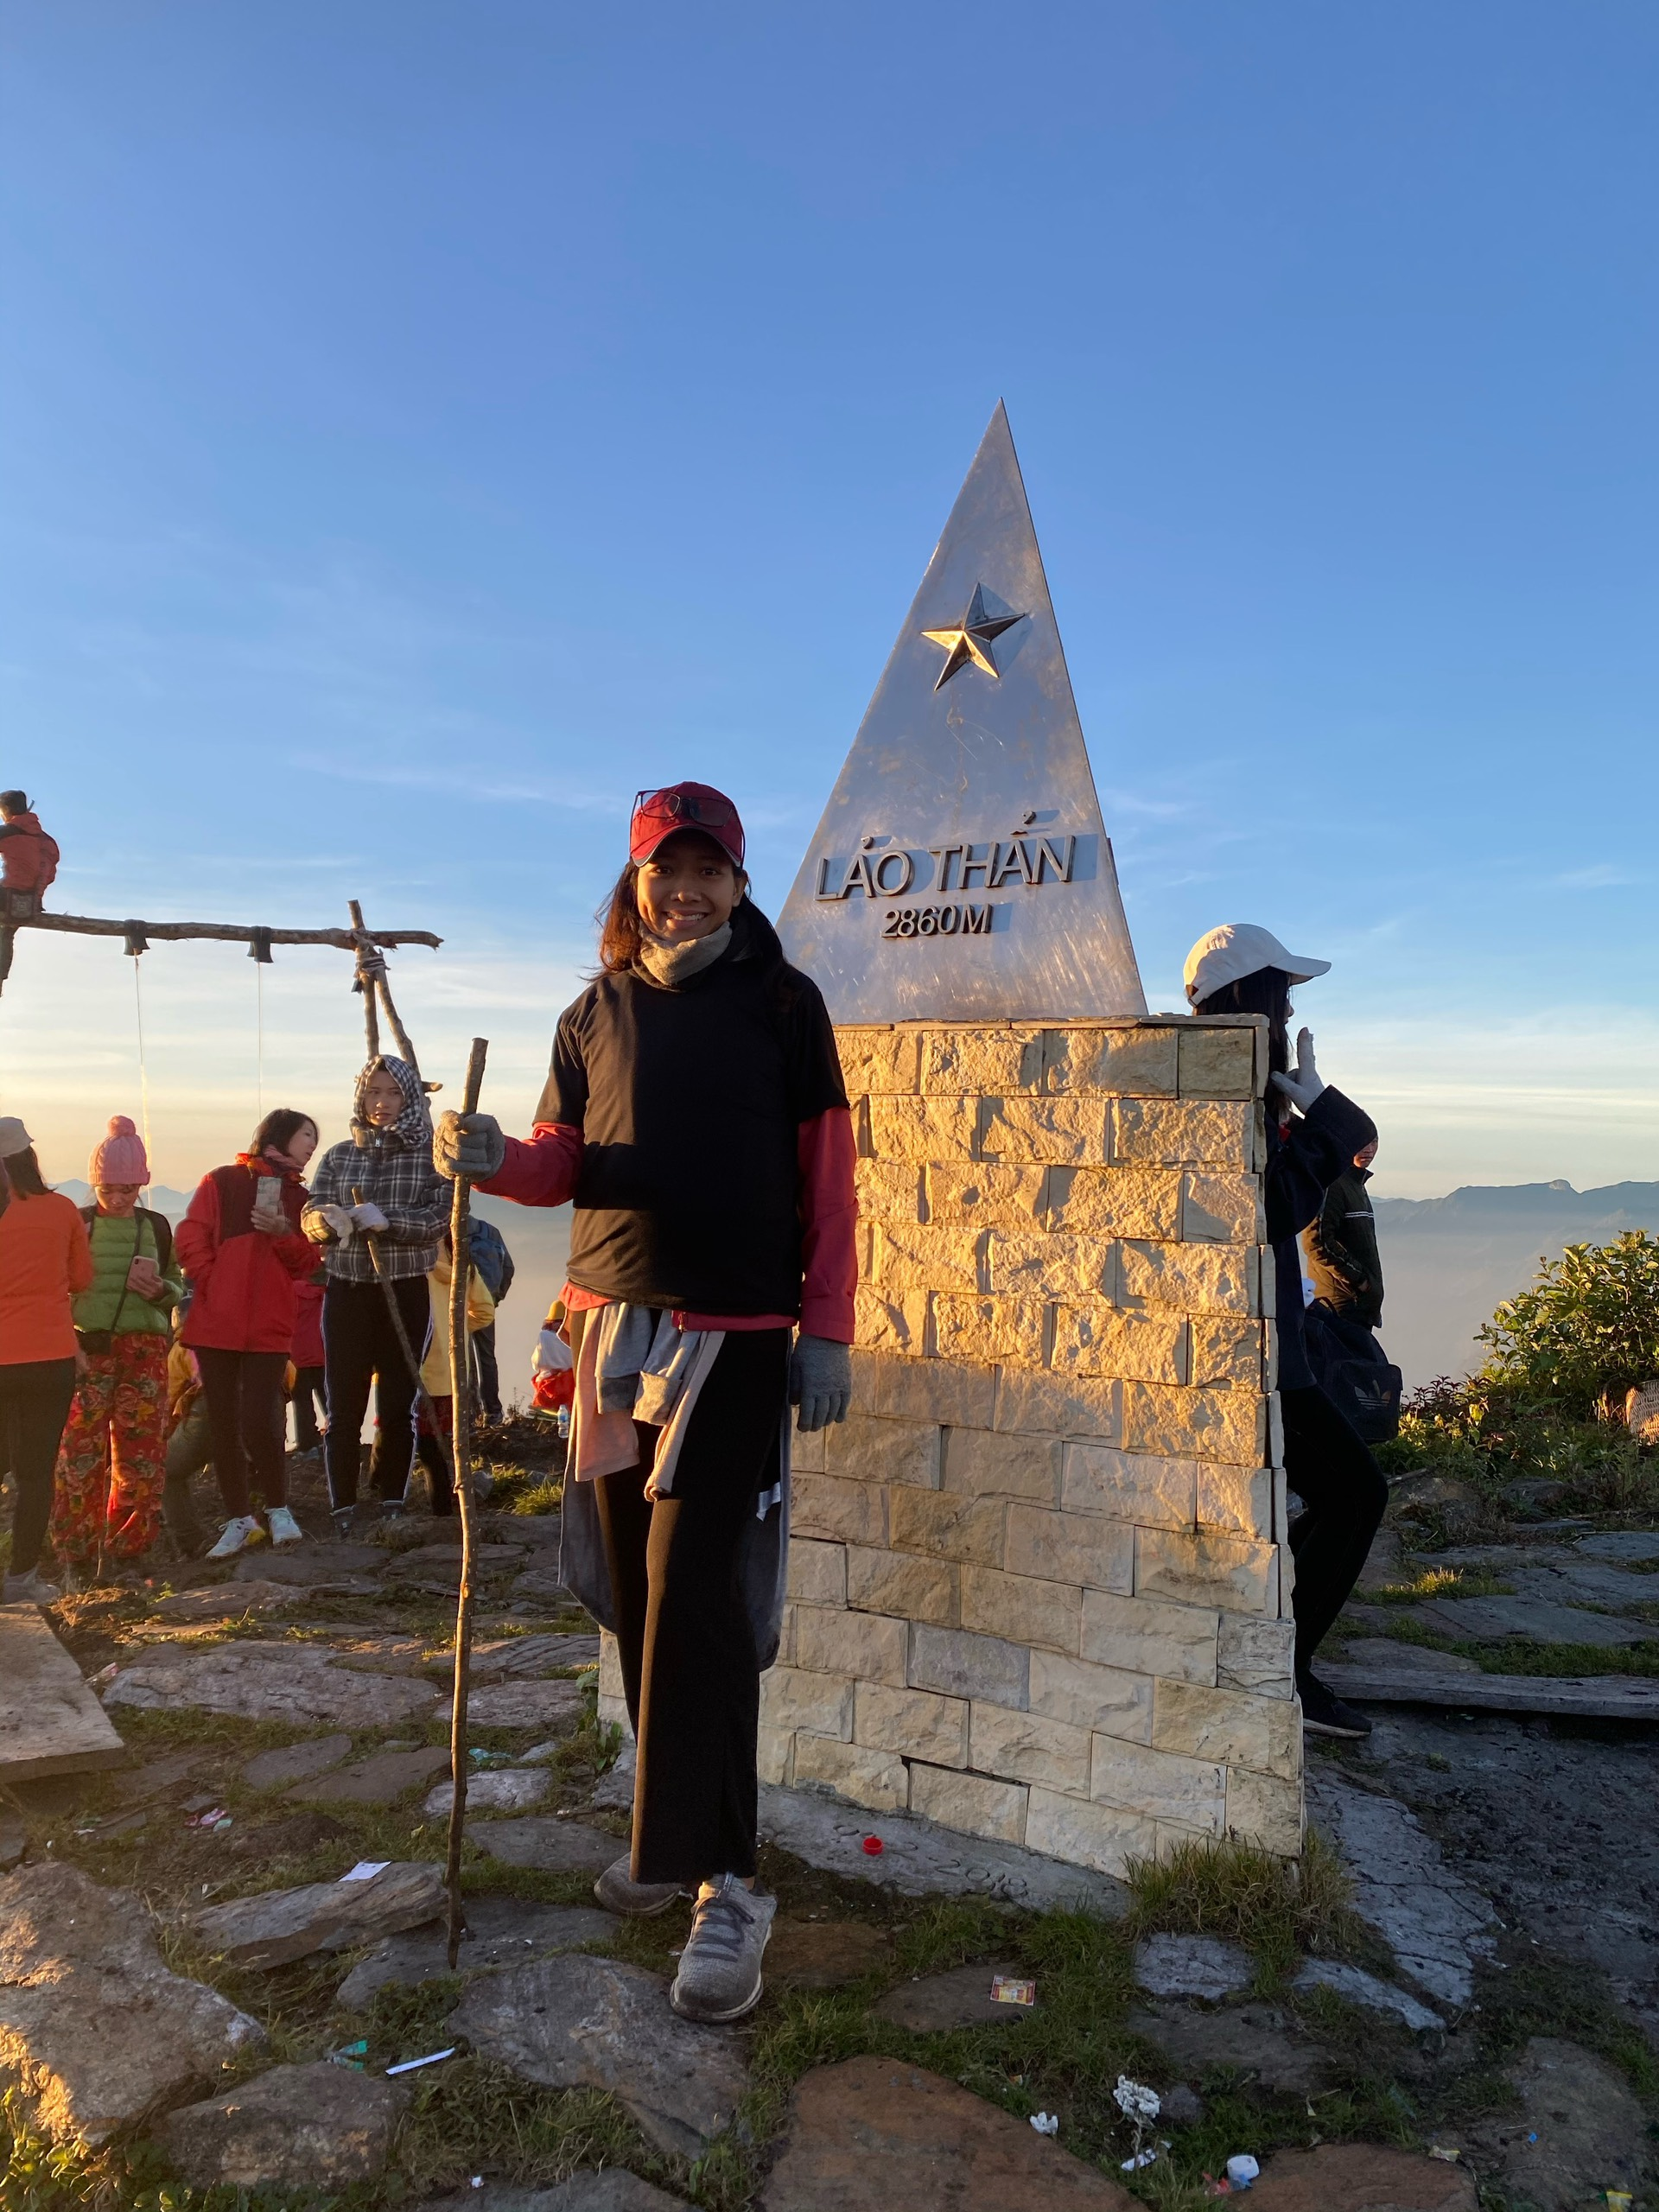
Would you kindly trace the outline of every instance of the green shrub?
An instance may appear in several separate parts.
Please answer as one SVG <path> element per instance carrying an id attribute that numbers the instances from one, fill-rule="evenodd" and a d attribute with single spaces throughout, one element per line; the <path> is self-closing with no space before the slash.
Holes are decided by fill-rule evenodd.
<path id="1" fill-rule="evenodd" d="M 1641 1231 L 1627 1231 L 1606 1246 L 1570 1245 L 1557 1262 L 1542 1262 L 1534 1284 L 1499 1306 L 1478 1336 L 1491 1350 L 1483 1376 L 1528 1398 L 1554 1398 L 1575 1411 L 1587 1412 L 1600 1401 L 1622 1400 L 1626 1390 L 1659 1372 L 1659 1242 Z"/>

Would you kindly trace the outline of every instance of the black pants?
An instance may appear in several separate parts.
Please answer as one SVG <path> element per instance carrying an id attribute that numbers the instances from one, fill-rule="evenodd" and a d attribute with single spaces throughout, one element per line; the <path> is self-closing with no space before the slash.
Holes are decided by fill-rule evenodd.
<path id="1" fill-rule="evenodd" d="M 329 1421 L 325 1455 L 331 1503 L 336 1510 L 356 1503 L 362 1428 L 372 1380 L 375 1387 L 378 1425 L 371 1469 L 372 1491 L 382 1500 L 402 1500 L 406 1491 L 414 1454 L 416 1382 L 392 1328 L 381 1282 L 357 1283 L 330 1279 L 325 1292 L 322 1323 Z M 424 1274 L 395 1281 L 392 1290 L 417 1361 L 424 1355 L 430 1328 L 430 1298 Z"/>
<path id="2" fill-rule="evenodd" d="M 0 1364 L 0 1458 L 9 1468 L 16 1495 L 9 1573 L 27 1575 L 38 1565 L 54 1502 L 55 1461 L 75 1390 L 75 1361 L 72 1356 L 63 1359 Z"/>
<path id="3" fill-rule="evenodd" d="M 326 1370 L 321 1366 L 298 1368 L 289 1401 L 294 1409 L 296 1449 L 302 1453 L 315 1451 L 322 1440 L 316 1412 L 320 1405 L 326 1420 L 327 1412 L 325 1382 Z"/>
<path id="4" fill-rule="evenodd" d="M 479 1400 L 484 1419 L 493 1425 L 499 1423 L 503 1416 L 499 1384 L 495 1325 L 493 1321 L 473 1334 L 474 1362 Z"/>
<path id="5" fill-rule="evenodd" d="M 648 1502 L 643 1492 L 658 1432 L 641 1426 L 642 1465 L 597 1480 L 597 1503 L 614 1600 L 624 1689 L 638 1744 L 632 1847 L 632 1875 L 636 1881 L 693 1883 L 724 1873 L 751 1876 L 756 1866 L 759 1662 L 741 1581 L 741 1543 L 760 1491 L 778 1479 L 779 1442 L 786 1390 L 790 1332 L 783 1329 L 728 1333 L 693 1411 L 668 1498 Z"/>
<path id="6" fill-rule="evenodd" d="M 213 1466 L 226 1516 L 234 1518 L 249 1515 L 252 1490 L 257 1490 L 267 1510 L 285 1504 L 286 1419 L 283 1386 L 288 1356 L 283 1352 L 257 1352 L 196 1347 L 195 1355 L 202 1378 L 211 1432 Z"/>
<path id="7" fill-rule="evenodd" d="M 1281 1391 L 1285 1436 L 1284 1459 L 1289 1487 L 1301 1497 L 1307 1510 L 1294 1522 L 1290 1539 L 1294 1561 L 1295 1664 L 1299 1674 L 1307 1669 L 1317 1649 L 1343 1607 L 1362 1569 L 1387 1502 L 1387 1484 L 1369 1449 L 1332 1402 L 1315 1386 Z"/>
<path id="8" fill-rule="evenodd" d="M 453 1448 L 454 1401 L 450 1396 L 438 1396 L 432 1401 L 438 1421 L 438 1432 L 430 1431 L 416 1409 L 416 1455 L 429 1475 L 434 1517 L 454 1517 L 456 1513 L 448 1450 Z"/>

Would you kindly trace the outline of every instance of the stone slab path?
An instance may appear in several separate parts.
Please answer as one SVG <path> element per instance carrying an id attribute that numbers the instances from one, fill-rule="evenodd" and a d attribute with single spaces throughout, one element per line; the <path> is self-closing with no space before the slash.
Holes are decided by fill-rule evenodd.
<path id="1" fill-rule="evenodd" d="M 431 1781 L 433 1777 L 449 1769 L 449 1751 L 444 1747 L 430 1746 L 403 1751 L 384 1749 L 349 1765 L 339 1766 L 315 1778 L 303 1779 L 288 1790 L 288 1796 L 298 1802 L 317 1805 L 351 1804 L 374 1806 L 391 1804 Z"/>
<path id="2" fill-rule="evenodd" d="M 551 1789 L 552 1777 L 544 1768 L 524 1769 L 500 1768 L 473 1772 L 468 1776 L 466 1795 L 466 1812 L 525 1813 L 545 1800 Z M 447 1778 L 430 1791 L 422 1804 L 425 1819 L 448 1818 L 453 1806 L 454 1787 Z M 447 1753 L 442 1756 L 445 1768 L 448 1764 Z"/>
<path id="3" fill-rule="evenodd" d="M 891 2059 L 861 2057 L 807 2073 L 793 2092 L 784 2145 L 760 2199 L 763 2212 L 1009 2212 L 1012 2206 L 1039 2206 L 1048 2212 L 1135 2212 L 1135 2202 L 1119 2185 L 1017 2118 L 938 2075 Z"/>
<path id="4" fill-rule="evenodd" d="M 209 1906 L 190 1915 L 188 1924 L 198 1942 L 238 1965 L 269 1969 L 324 1950 L 340 1950 L 416 1927 L 436 1918 L 446 1908 L 441 1868 L 423 1862 L 394 1862 L 372 1877 L 270 1891 Z"/>
<path id="5" fill-rule="evenodd" d="M 0 1783 L 16 1783 L 125 1764 L 128 1752 L 72 1656 L 59 1641 L 45 1616 L 33 1605 L 0 1605 Z"/>
<path id="6" fill-rule="evenodd" d="M 1659 1627 L 1590 1611 L 1551 1599 L 1516 1595 L 1507 1597 L 1436 1599 L 1412 1607 L 1412 1616 L 1425 1626 L 1460 1640 L 1481 1642 L 1515 1638 L 1540 1643 L 1588 1645 L 1613 1648 L 1659 1640 Z"/>
<path id="7" fill-rule="evenodd" d="M 1154 1933 L 1137 1943 L 1133 1958 L 1136 1983 L 1154 1996 L 1196 1998 L 1215 2002 L 1248 1989 L 1255 1978 L 1255 1961 L 1239 1946 L 1214 1937 Z"/>
<path id="8" fill-rule="evenodd" d="M 1404 1662 L 1378 1655 L 1377 1640 L 1365 1639 L 1362 1647 L 1348 1646 L 1351 1662 L 1357 1647 L 1367 1656 L 1357 1664 L 1320 1659 L 1317 1673 L 1340 1696 L 1360 1705 L 1423 1704 L 1458 1711 L 1482 1711 L 1647 1721 L 1659 1720 L 1659 1678 L 1630 1676 L 1549 1677 L 1489 1674 L 1455 1655 L 1426 1653 L 1421 1647 L 1396 1644 L 1393 1650 L 1421 1655 Z"/>
<path id="9" fill-rule="evenodd" d="M 1308 1815 L 1337 1848 L 1355 1879 L 1354 1909 L 1389 1942 L 1401 1966 L 1421 1986 L 1448 2005 L 1460 2008 L 1472 2000 L 1474 1961 L 1495 1953 L 1497 1916 L 1485 1895 L 1446 1865 L 1440 1849 L 1413 1812 L 1396 1800 L 1358 1788 L 1327 1764 L 1318 1764 L 1307 1773 Z"/>
<path id="10" fill-rule="evenodd" d="M 519 1819 L 485 1820 L 467 1826 L 467 1836 L 486 1853 L 515 1867 L 551 1872 L 601 1872 L 626 1850 L 625 1842 L 577 1821 L 531 1815 Z"/>
<path id="11" fill-rule="evenodd" d="M 0 2067 L 29 2080 L 29 2101 L 41 2128 L 57 2141 L 79 2138 L 96 2146 L 154 2111 L 200 2094 L 218 2079 L 221 2068 L 264 2043 L 260 2025 L 211 1988 L 172 1973 L 162 1962 L 149 1910 L 131 1891 L 103 1888 L 73 1866 L 49 1863 L 22 1868 L 0 1882 Z"/>
<path id="12" fill-rule="evenodd" d="M 576 1948 L 615 1934 L 617 1923 L 600 1909 L 564 1907 L 502 1897 L 480 1897 L 466 1900 L 467 1925 L 455 1971 L 467 1975 Z M 393 1983 L 413 1986 L 448 1973 L 447 1929 L 439 1924 L 385 1938 L 344 1980 L 336 1993 L 336 2002 L 346 2010 L 361 2009 L 378 1989 Z"/>
<path id="13" fill-rule="evenodd" d="M 535 1962 L 473 1980 L 445 2025 L 445 2037 L 465 2037 L 478 2054 L 500 2062 L 527 2080 L 556 2088 L 594 2088 L 615 2094 L 657 2149 L 694 2157 L 729 2122 L 747 2084 L 744 2045 L 739 2031 L 685 2023 L 670 2010 L 662 1977 L 613 1961 L 581 1955 Z"/>
<path id="14" fill-rule="evenodd" d="M 894 1888 L 904 1895 L 987 1895 L 1035 1910 L 1077 1906 L 1116 1918 L 1127 1908 L 1127 1891 L 1110 1878 L 1018 1847 L 963 1835 L 909 1813 L 870 1814 L 807 1792 L 763 1784 L 759 1794 L 760 1836 L 823 1871 Z M 879 1857 L 865 1853 L 862 1839 L 870 1833 L 879 1835 L 883 1847 Z"/>
<path id="15" fill-rule="evenodd" d="M 171 2112 L 157 2130 L 158 2139 L 185 2181 L 194 2188 L 340 2190 L 375 2179 L 385 2169 L 410 2094 L 402 2083 L 322 2062 L 274 2068 L 220 2094 Z"/>
<path id="16" fill-rule="evenodd" d="M 120 1668 L 102 1694 L 105 1707 L 128 1706 L 147 1710 L 206 1710 L 257 1719 L 283 1719 L 299 1726 L 322 1724 L 365 1729 L 390 1726 L 404 1719 L 436 1717 L 443 1702 L 432 1683 L 363 1674 L 336 1664 L 334 1651 L 309 1644 L 244 1642 L 186 1652 L 157 1649 Z"/>

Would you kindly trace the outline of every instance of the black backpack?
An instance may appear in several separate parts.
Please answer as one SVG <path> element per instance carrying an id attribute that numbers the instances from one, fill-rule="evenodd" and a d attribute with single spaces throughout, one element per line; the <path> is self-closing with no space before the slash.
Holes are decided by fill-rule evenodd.
<path id="1" fill-rule="evenodd" d="M 1315 1300 L 1304 1312 L 1305 1340 L 1310 1365 L 1317 1383 L 1367 1445 L 1385 1442 L 1397 1436 L 1403 1382 L 1401 1370 L 1390 1363 L 1376 1337 L 1363 1323 Z"/>

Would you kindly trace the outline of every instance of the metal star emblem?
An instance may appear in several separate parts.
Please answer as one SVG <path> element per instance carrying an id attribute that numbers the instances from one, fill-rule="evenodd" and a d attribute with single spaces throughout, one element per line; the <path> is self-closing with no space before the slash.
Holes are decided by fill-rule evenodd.
<path id="1" fill-rule="evenodd" d="M 1027 617 L 1025 613 L 988 614 L 984 605 L 983 586 L 977 583 L 959 626 L 922 631 L 922 636 L 945 652 L 944 664 L 934 688 L 939 690 L 962 668 L 970 664 L 995 678 L 1001 674 L 989 646 L 996 638 Z"/>

